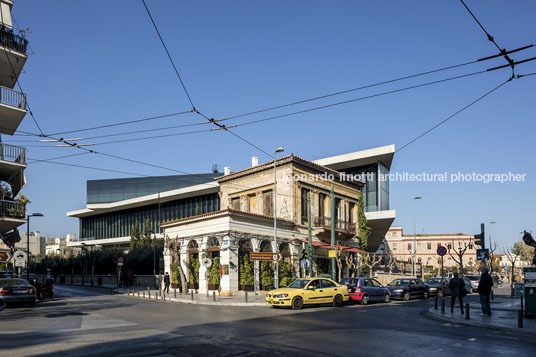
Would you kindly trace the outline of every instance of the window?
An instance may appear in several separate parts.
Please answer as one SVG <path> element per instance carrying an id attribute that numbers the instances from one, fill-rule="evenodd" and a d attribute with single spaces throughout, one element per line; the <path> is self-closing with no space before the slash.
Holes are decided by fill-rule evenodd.
<path id="1" fill-rule="evenodd" d="M 321 284 L 321 288 L 331 288 L 335 287 L 335 284 L 332 282 L 328 280 L 322 279 L 320 280 Z"/>
<path id="2" fill-rule="evenodd" d="M 397 243 L 393 243 L 393 250 L 396 250 L 397 248 Z"/>
<path id="3" fill-rule="evenodd" d="M 417 243 L 417 250 L 420 251 L 421 249 L 421 243 L 419 243 L 421 242 Z"/>
<path id="4" fill-rule="evenodd" d="M 430 250 L 432 249 L 432 243 L 428 242 L 427 245 L 427 249 Z"/>
<path id="5" fill-rule="evenodd" d="M 449 250 L 452 249 L 452 245 L 453 244 L 449 243 L 448 242 L 447 247 Z"/>
<path id="6" fill-rule="evenodd" d="M 273 190 L 263 191 L 263 214 L 266 216 L 273 216 Z"/>
<path id="7" fill-rule="evenodd" d="M 412 249 L 412 244 L 410 243 L 407 244 L 408 250 L 409 251 L 413 250 Z"/>
<path id="8" fill-rule="evenodd" d="M 469 245 L 468 245 L 470 250 L 474 249 L 473 248 L 473 243 L 469 243 Z"/>
<path id="9" fill-rule="evenodd" d="M 321 218 L 325 217 L 325 210 L 326 194 L 320 193 L 319 196 L 319 207 L 318 213 L 319 211 L 319 217 Z"/>
<path id="10" fill-rule="evenodd" d="M 236 197 L 231 199 L 231 209 L 239 211 L 240 209 L 240 198 L 238 197 Z"/>
<path id="11" fill-rule="evenodd" d="M 307 218 L 307 198 L 309 192 L 310 194 L 310 190 L 309 189 L 301 188 L 301 215 L 302 219 L 305 218 Z"/>
<path id="12" fill-rule="evenodd" d="M 257 205 L 257 199 L 256 194 L 251 194 L 247 196 L 248 202 L 248 212 L 252 213 L 256 213 Z"/>
<path id="13" fill-rule="evenodd" d="M 382 285 L 379 282 L 373 279 L 370 280 L 372 286 L 375 287 L 379 287 Z"/>
<path id="14" fill-rule="evenodd" d="M 356 204 L 352 202 L 349 203 L 348 221 L 350 223 L 354 223 L 354 213 Z"/>
<path id="15" fill-rule="evenodd" d="M 441 243 L 437 243 L 437 248 L 441 247 L 443 245 Z"/>

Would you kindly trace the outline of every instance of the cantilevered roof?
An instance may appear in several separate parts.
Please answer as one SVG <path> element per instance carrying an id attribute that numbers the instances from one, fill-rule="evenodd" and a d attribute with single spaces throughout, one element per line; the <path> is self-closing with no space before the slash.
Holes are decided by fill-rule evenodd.
<path id="1" fill-rule="evenodd" d="M 205 173 L 201 174 L 180 175 L 143 177 L 96 180 L 87 180 L 87 205 L 96 204 L 117 202 L 145 196 L 161 192 L 170 191 L 207 183 L 214 183 L 214 178 L 222 175 L 219 173 Z"/>
<path id="2" fill-rule="evenodd" d="M 351 168 L 369 165 L 373 164 L 379 161 L 389 169 L 391 165 L 395 151 L 395 144 L 384 146 L 358 151 L 324 158 L 313 161 L 318 164 L 339 171 Z"/>

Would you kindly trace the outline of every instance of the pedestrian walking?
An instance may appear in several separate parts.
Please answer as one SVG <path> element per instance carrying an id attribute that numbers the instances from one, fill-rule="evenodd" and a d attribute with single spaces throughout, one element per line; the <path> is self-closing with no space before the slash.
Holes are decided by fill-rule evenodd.
<path id="1" fill-rule="evenodd" d="M 493 281 L 491 277 L 488 272 L 488 270 L 485 266 L 482 270 L 482 274 L 479 281 L 478 290 L 482 309 L 482 313 L 485 315 L 492 316 L 490 305 L 490 296 L 493 285 Z"/>
<path id="2" fill-rule="evenodd" d="M 170 278 L 169 274 L 167 271 L 164 276 L 164 292 L 165 292 L 169 294 Z"/>
<path id="3" fill-rule="evenodd" d="M 458 299 L 462 315 L 464 313 L 464 309 L 463 298 L 466 294 L 464 279 L 460 279 L 458 273 L 454 271 L 453 276 L 454 276 L 449 282 L 449 287 L 451 290 L 451 313 L 453 313 L 455 305 L 456 299 Z"/>

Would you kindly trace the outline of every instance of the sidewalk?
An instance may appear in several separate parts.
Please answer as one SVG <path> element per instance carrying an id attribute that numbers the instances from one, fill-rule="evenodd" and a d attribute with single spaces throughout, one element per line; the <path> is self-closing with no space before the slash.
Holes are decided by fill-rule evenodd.
<path id="1" fill-rule="evenodd" d="M 445 314 L 441 314 L 441 303 L 439 299 L 437 311 L 433 306 L 426 311 L 426 315 L 433 319 L 457 324 L 520 332 L 536 334 L 536 319 L 523 318 L 523 328 L 518 328 L 518 313 L 520 310 L 520 298 L 510 298 L 509 292 L 509 288 L 499 288 L 495 290 L 495 296 L 491 303 L 492 316 L 482 315 L 481 306 L 478 300 L 478 294 L 469 295 L 466 300 L 470 305 L 470 317 L 469 321 L 461 312 L 457 304 L 453 314 L 450 311 L 450 297 L 445 297 Z"/>
<path id="2" fill-rule="evenodd" d="M 214 296 L 212 292 L 208 295 L 201 293 L 197 293 L 185 295 L 181 295 L 177 290 L 176 297 L 174 291 L 170 289 L 170 294 L 163 294 L 157 290 L 150 290 L 134 287 L 132 289 L 118 288 L 114 290 L 115 293 L 125 295 L 133 298 L 148 299 L 156 301 L 165 301 L 192 304 L 208 305 L 229 306 L 259 306 L 268 307 L 269 305 L 265 302 L 265 298 L 264 294 L 255 296 L 253 292 L 249 292 L 247 295 L 247 303 L 246 300 L 246 295 L 228 296 L 219 296 L 217 292 Z"/>

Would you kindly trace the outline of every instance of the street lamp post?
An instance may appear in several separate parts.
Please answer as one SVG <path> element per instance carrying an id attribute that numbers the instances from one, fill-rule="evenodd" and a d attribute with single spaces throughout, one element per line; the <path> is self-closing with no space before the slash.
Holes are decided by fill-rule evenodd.
<path id="1" fill-rule="evenodd" d="M 284 151 L 283 147 L 278 147 L 274 152 L 274 196 L 273 212 L 274 218 L 274 245 L 273 249 L 274 253 L 278 253 L 277 242 L 277 188 L 276 165 L 276 154 Z M 274 286 L 277 290 L 279 286 L 278 271 L 278 262 L 276 259 L 274 262 Z"/>
<path id="2" fill-rule="evenodd" d="M 43 217 L 44 215 L 40 213 L 34 213 L 30 215 L 27 215 L 27 243 L 27 267 L 26 265 L 27 273 L 27 280 L 29 280 L 30 268 L 30 247 L 29 243 L 30 227 L 30 217 Z"/>
<path id="3" fill-rule="evenodd" d="M 417 251 L 416 236 L 416 206 L 415 201 L 423 198 L 421 196 L 417 196 L 413 198 L 413 213 L 414 236 L 414 244 L 413 248 L 414 252 L 413 257 L 413 275 L 416 279 L 416 255 Z"/>
<path id="4" fill-rule="evenodd" d="M 492 244 L 492 234 L 491 230 L 492 224 L 496 224 L 496 222 L 494 221 L 490 221 L 488 225 L 489 227 L 489 238 L 490 246 L 489 244 L 490 254 L 490 262 L 489 269 L 490 275 L 493 271 L 492 256 L 491 257 L 492 252 L 490 251 L 493 249 Z"/>

